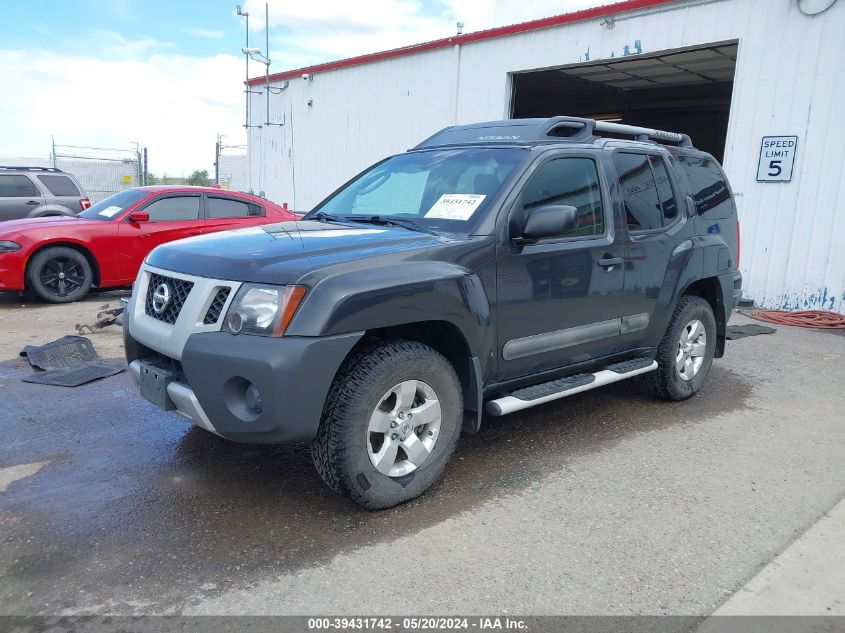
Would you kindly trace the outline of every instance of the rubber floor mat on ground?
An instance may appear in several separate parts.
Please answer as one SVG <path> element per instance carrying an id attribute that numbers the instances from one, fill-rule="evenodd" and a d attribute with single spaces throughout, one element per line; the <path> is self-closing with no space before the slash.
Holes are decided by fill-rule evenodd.
<path id="1" fill-rule="evenodd" d="M 74 387 L 119 373 L 127 369 L 122 363 L 102 361 L 88 338 L 80 336 L 67 336 L 41 346 L 26 346 L 20 356 L 26 356 L 33 368 L 43 370 L 23 378 L 24 382 L 57 386 Z"/>
<path id="2" fill-rule="evenodd" d="M 33 367 L 47 371 L 53 371 L 78 367 L 85 363 L 100 360 L 98 355 L 89 339 L 81 336 L 65 336 L 55 341 L 39 346 L 26 346 L 19 355 L 27 357 Z"/>
<path id="3" fill-rule="evenodd" d="M 90 362 L 75 368 L 40 372 L 35 373 L 22 379 L 25 382 L 57 386 L 74 387 L 99 379 L 114 375 L 123 371 L 125 367 L 121 364 L 101 361 Z"/>
<path id="4" fill-rule="evenodd" d="M 750 336 L 775 333 L 777 330 L 774 328 L 753 324 L 747 324 L 741 325 L 728 326 L 726 330 L 726 340 L 736 340 Z"/>

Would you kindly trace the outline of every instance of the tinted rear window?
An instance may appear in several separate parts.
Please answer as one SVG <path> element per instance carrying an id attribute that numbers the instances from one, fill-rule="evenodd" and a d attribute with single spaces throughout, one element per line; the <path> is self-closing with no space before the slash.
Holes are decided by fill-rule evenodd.
<path id="1" fill-rule="evenodd" d="M 260 206 L 243 201 L 225 197 L 219 197 L 209 196 L 207 200 L 208 210 L 208 216 L 210 219 L 229 218 L 237 218 L 255 216 L 264 216 L 264 211 Z"/>
<path id="2" fill-rule="evenodd" d="M 43 175 L 37 177 L 47 188 L 54 196 L 66 196 L 79 197 L 81 193 L 71 179 L 66 176 L 58 175 Z"/>
<path id="3" fill-rule="evenodd" d="M 613 154 L 613 160 L 619 178 L 623 199 L 628 229 L 632 231 L 657 229 L 663 226 L 662 218 L 663 208 L 658 197 L 656 182 L 647 155 L 639 154 L 618 152 Z"/>
<path id="4" fill-rule="evenodd" d="M 723 172 L 714 159 L 704 156 L 684 155 L 676 155 L 681 173 L 686 177 L 688 189 L 694 200 L 698 214 L 709 218 L 716 219 L 732 217 L 735 213 L 731 193 Z"/>
<path id="5" fill-rule="evenodd" d="M 35 197 L 41 195 L 29 178 L 23 175 L 0 175 L 0 197 Z"/>

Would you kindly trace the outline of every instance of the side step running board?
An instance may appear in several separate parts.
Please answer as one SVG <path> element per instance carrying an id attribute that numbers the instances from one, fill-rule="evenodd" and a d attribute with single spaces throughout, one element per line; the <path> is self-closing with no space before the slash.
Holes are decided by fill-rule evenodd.
<path id="1" fill-rule="evenodd" d="M 655 370 L 658 366 L 657 362 L 651 359 L 636 359 L 609 366 L 603 370 L 593 373 L 580 374 L 517 390 L 508 395 L 487 402 L 485 406 L 487 413 L 496 416 L 500 416 L 596 388 Z"/>

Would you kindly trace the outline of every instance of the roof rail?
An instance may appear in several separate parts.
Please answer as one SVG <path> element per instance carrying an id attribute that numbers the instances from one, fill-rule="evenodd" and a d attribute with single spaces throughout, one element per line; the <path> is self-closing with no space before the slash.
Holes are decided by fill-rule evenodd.
<path id="1" fill-rule="evenodd" d="M 580 143 L 591 143 L 601 136 L 601 132 L 630 136 L 639 141 L 671 142 L 683 147 L 692 147 L 692 143 L 688 135 L 684 134 L 571 116 L 558 116 L 546 118 L 512 119 L 447 127 L 418 144 L 414 149 L 474 144 L 526 144 L 549 143 L 564 141 Z"/>
<path id="2" fill-rule="evenodd" d="M 604 121 L 595 121 L 593 129 L 597 132 L 607 132 L 616 134 L 633 136 L 636 141 L 647 141 L 653 139 L 659 141 L 668 141 L 677 143 L 681 147 L 692 147 L 693 145 L 689 136 L 685 134 L 635 126 Z"/>
<path id="3" fill-rule="evenodd" d="M 0 165 L 0 170 L 19 171 L 38 171 L 55 172 L 64 173 L 60 169 L 53 167 L 24 166 L 14 166 Z"/>

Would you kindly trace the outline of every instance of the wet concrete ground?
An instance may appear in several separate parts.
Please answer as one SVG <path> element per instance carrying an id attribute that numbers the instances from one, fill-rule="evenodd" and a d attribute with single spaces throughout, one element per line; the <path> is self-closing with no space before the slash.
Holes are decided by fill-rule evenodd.
<path id="1" fill-rule="evenodd" d="M 409 505 L 379 513 L 366 512 L 326 489 L 312 467 L 307 448 L 246 446 L 226 442 L 140 400 L 126 374 L 71 390 L 19 382 L 31 369 L 21 360 L 0 364 L 0 613 L 567 613 L 710 613 L 845 494 L 844 337 L 783 327 L 778 333 L 730 343 L 727 358 L 717 361 L 703 393 L 687 403 L 658 402 L 631 380 L 500 419 L 487 419 L 481 434 L 464 436 L 440 486 Z"/>

